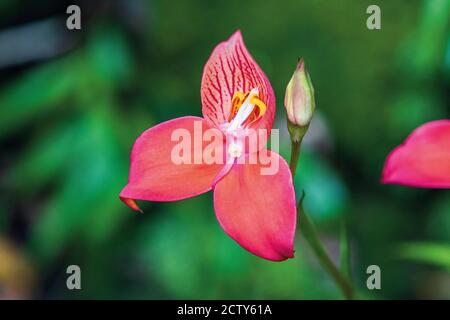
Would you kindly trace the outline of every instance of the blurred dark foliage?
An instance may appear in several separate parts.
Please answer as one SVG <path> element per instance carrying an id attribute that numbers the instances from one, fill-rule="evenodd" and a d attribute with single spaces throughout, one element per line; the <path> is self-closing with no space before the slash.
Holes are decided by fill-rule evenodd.
<path id="1" fill-rule="evenodd" d="M 281 154 L 290 156 L 283 105 L 284 91 L 299 56 L 304 57 L 316 89 L 317 112 L 302 153 L 296 188 L 307 192 L 305 204 L 334 258 L 339 258 L 339 225 L 346 220 L 352 251 L 352 273 L 361 298 L 450 298 L 450 194 L 448 190 L 428 190 L 379 185 L 379 179 L 385 156 L 417 126 L 431 120 L 449 117 L 450 67 L 450 0 L 417 0 L 377 1 L 382 13 L 382 30 L 371 31 L 366 28 L 366 8 L 374 1 L 360 0 L 269 1 L 141 0 L 68 1 L 52 0 L 33 1 L 3 0 L 0 7 L 0 298 L 268 298 L 285 299 L 340 298 L 339 292 L 314 259 L 299 234 L 296 243 L 296 259 L 280 263 L 264 261 L 249 254 L 227 237 L 216 222 L 210 194 L 174 203 L 143 203 L 145 214 L 135 214 L 119 201 L 118 195 L 127 180 L 130 148 L 138 134 L 155 124 L 182 115 L 201 115 L 200 82 L 203 66 L 214 46 L 229 37 L 236 29 L 241 29 L 249 50 L 272 82 L 279 103 L 275 127 L 282 129 Z M 69 291 L 66 287 L 66 267 L 72 263 L 82 267 L 82 291 Z M 366 290 L 366 268 L 373 263 L 382 267 L 382 291 Z M 82 30 L 66 30 L 67 6 L 78 3 L 82 12 Z"/>

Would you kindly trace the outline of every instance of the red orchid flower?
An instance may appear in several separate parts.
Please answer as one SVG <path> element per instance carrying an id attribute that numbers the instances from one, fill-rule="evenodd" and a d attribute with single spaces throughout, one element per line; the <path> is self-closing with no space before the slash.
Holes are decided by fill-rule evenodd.
<path id="1" fill-rule="evenodd" d="M 393 150 L 387 158 L 382 175 L 382 183 L 389 184 L 397 184 L 415 187 L 434 188 L 450 188 L 450 120 L 439 120 L 427 123 L 414 130 L 404 143 Z"/>
<path id="2" fill-rule="evenodd" d="M 296 213 L 295 196 L 291 174 L 286 161 L 274 152 L 265 149 L 268 135 L 272 127 L 275 111 L 275 97 L 270 82 L 249 53 L 243 41 L 241 33 L 237 31 L 226 41 L 219 44 L 213 51 L 204 68 L 201 86 L 201 97 L 203 118 L 190 116 L 173 119 L 150 128 L 138 137 L 132 149 L 129 180 L 119 197 L 130 207 L 135 210 L 140 210 L 134 200 L 161 201 L 174 201 L 191 197 L 214 190 L 214 207 L 217 219 L 226 233 L 245 249 L 258 256 L 273 261 L 280 261 L 293 257 L 293 246 L 296 224 Z M 193 161 L 193 163 L 176 163 L 170 158 L 178 141 L 173 141 L 172 133 L 178 129 L 182 129 L 195 135 L 198 129 L 204 130 L 212 129 L 219 132 L 221 138 L 216 142 L 225 149 L 222 163 L 206 163 L 206 161 Z M 279 163 L 277 172 L 270 175 L 261 174 L 264 164 L 260 155 L 265 154 Z M 259 130 L 257 135 L 264 143 L 256 149 L 246 148 L 249 138 L 255 134 L 253 130 Z M 200 155 L 207 147 L 208 141 L 191 145 L 191 153 Z M 257 155 L 257 162 L 246 161 L 253 155 Z"/>

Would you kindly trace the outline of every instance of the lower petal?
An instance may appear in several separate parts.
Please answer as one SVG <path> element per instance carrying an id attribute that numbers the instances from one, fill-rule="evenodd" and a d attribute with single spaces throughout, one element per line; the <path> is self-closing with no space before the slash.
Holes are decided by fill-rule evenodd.
<path id="1" fill-rule="evenodd" d="M 382 183 L 389 184 L 397 184 L 416 187 L 435 188 L 450 188 L 450 120 L 439 120 L 424 124 L 418 128 L 408 137 L 406 141 L 391 152 L 387 159 L 383 170 L 382 179 Z"/>
<path id="2" fill-rule="evenodd" d="M 223 144 L 222 139 L 218 130 L 209 128 L 204 119 L 197 117 L 182 117 L 162 123 L 145 131 L 136 141 L 132 149 L 130 170 L 128 183 L 120 194 L 121 199 L 134 210 L 139 210 L 134 200 L 161 201 L 174 201 L 201 194 L 210 190 L 214 179 L 224 165 L 219 162 L 207 164 L 202 154 L 206 145 L 210 145 L 214 142 L 205 142 L 202 138 L 206 130 L 215 130 L 217 134 L 217 140 L 213 140 L 219 145 Z M 173 159 L 173 149 L 180 144 L 180 140 L 173 141 L 173 134 L 176 130 L 190 137 L 190 141 L 183 141 L 188 143 L 191 162 L 181 164 Z M 200 161 L 195 161 L 194 157 L 200 156 Z"/>
<path id="3" fill-rule="evenodd" d="M 214 190 L 214 205 L 217 218 L 225 232 L 245 249 L 260 257 L 274 261 L 280 261 L 293 257 L 293 247 L 296 225 L 296 209 L 295 196 L 291 173 L 287 164 L 283 158 L 274 152 L 263 150 L 263 152 L 268 152 L 271 160 L 270 164 L 266 166 L 262 165 L 260 160 L 254 164 L 236 164 L 224 178 L 218 182 Z M 269 165 L 271 169 L 267 170 Z"/>

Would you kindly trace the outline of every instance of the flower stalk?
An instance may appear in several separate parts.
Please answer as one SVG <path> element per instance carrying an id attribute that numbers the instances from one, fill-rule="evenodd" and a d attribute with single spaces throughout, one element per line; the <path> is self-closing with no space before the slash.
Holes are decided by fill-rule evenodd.
<path id="1" fill-rule="evenodd" d="M 320 239 L 314 224 L 304 211 L 303 203 L 304 193 L 302 198 L 298 201 L 297 212 L 299 220 L 300 229 L 302 233 L 321 265 L 330 276 L 339 288 L 345 298 L 350 300 L 354 298 L 354 291 L 353 286 L 347 277 L 342 274 L 332 261 L 325 249 Z M 290 166 L 293 177 L 294 176 L 300 152 L 300 146 L 301 142 L 292 142 Z"/>
<path id="2" fill-rule="evenodd" d="M 285 105 L 287 116 L 287 127 L 290 135 L 292 146 L 291 151 L 290 168 L 293 179 L 295 177 L 302 141 L 310 125 L 315 109 L 315 105 L 314 88 L 312 84 L 311 79 L 306 69 L 303 59 L 300 59 L 292 77 L 287 86 L 285 96 Z M 327 253 L 310 218 L 306 214 L 303 207 L 304 193 L 297 206 L 297 213 L 299 221 L 300 229 L 311 248 L 322 266 L 331 277 L 339 288 L 346 299 L 353 299 L 354 295 L 353 286 L 349 280 L 349 275 L 345 274 L 348 268 L 341 272 L 335 265 Z M 347 251 L 342 251 L 344 259 L 349 256 Z M 347 261 L 340 261 L 346 267 Z"/>
<path id="3" fill-rule="evenodd" d="M 298 162 L 301 146 L 301 142 L 298 142 L 292 141 L 291 147 L 292 153 L 291 151 L 290 168 L 292 175 L 293 179 L 294 179 Z"/>
<path id="4" fill-rule="evenodd" d="M 292 174 L 293 177 L 295 177 L 296 170 L 298 162 L 298 158 L 300 153 L 301 145 L 303 138 L 307 131 L 309 127 L 309 124 L 303 127 L 299 127 L 293 124 L 288 120 L 287 127 L 288 125 L 288 130 L 290 134 L 292 145 L 291 143 L 292 153 L 291 151 L 290 167 Z"/>

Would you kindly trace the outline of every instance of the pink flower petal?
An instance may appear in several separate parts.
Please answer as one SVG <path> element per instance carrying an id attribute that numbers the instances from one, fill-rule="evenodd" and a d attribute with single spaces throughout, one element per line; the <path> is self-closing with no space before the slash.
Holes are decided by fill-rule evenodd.
<path id="1" fill-rule="evenodd" d="M 202 155 L 202 150 L 212 142 L 200 142 L 197 146 L 194 142 L 194 126 L 198 132 L 202 131 L 204 133 L 209 127 L 203 118 L 189 116 L 174 119 L 160 124 L 147 130 L 137 138 L 132 150 L 129 179 L 128 183 L 120 194 L 121 199 L 134 210 L 140 210 L 133 200 L 162 201 L 174 201 L 201 194 L 210 190 L 213 180 L 222 168 L 224 164 L 207 164 L 203 161 L 199 164 L 193 164 L 194 154 Z M 191 164 L 175 164 L 171 156 L 174 146 L 180 143 L 181 139 L 172 141 L 172 133 L 177 129 L 182 129 L 191 135 Z M 223 144 L 223 140 L 216 143 Z M 220 134 L 219 130 L 213 129 Z"/>
<path id="2" fill-rule="evenodd" d="M 393 150 L 387 158 L 382 175 L 382 183 L 389 184 L 397 184 L 416 187 L 435 188 L 450 188 L 450 120 L 439 120 L 424 124 L 418 128 L 408 137 L 404 143 Z"/>
<path id="3" fill-rule="evenodd" d="M 262 164 L 236 164 L 231 170 L 216 186 L 214 190 L 214 205 L 217 218 L 224 231 L 244 248 L 257 256 L 274 261 L 280 261 L 293 257 L 293 250 L 296 225 L 296 205 L 291 173 L 285 160 L 276 153 L 271 152 L 272 158 L 280 164 L 274 175 L 261 175 Z"/>
<path id="4" fill-rule="evenodd" d="M 270 83 L 266 76 L 254 60 L 248 51 L 243 41 L 240 31 L 237 31 L 226 41 L 219 44 L 213 51 L 204 68 L 201 87 L 202 111 L 205 119 L 212 125 L 218 127 L 227 121 L 230 114 L 231 104 L 234 93 L 238 91 L 245 93 L 254 88 L 258 88 L 259 92 L 259 96 L 265 103 L 267 107 L 267 111 L 262 118 L 251 126 L 253 128 L 266 128 L 270 133 L 275 113 L 275 96 Z"/>

